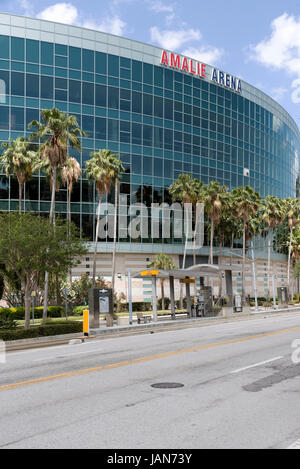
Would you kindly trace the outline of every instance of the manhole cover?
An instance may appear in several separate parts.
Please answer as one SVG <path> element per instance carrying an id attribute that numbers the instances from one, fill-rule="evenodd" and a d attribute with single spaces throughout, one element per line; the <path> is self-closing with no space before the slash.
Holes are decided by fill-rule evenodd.
<path id="1" fill-rule="evenodd" d="M 168 389 L 169 388 L 179 388 L 184 386 L 183 384 L 179 383 L 154 383 L 156 384 L 152 384 L 151 387 L 156 388 Z"/>

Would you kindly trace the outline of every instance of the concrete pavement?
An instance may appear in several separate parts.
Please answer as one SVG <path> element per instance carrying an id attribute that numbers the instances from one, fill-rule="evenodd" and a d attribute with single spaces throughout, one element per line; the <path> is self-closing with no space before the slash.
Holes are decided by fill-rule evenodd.
<path id="1" fill-rule="evenodd" d="M 289 313 L 281 316 L 229 322 L 177 330 L 92 341 L 81 345 L 63 346 L 7 353 L 7 364 L 0 364 L 0 448 L 226 448 L 287 448 L 300 438 L 299 416 L 300 412 L 300 366 L 292 363 L 293 341 L 300 338 L 300 313 Z M 152 385 L 163 382 L 180 383 L 184 387 L 169 389 L 153 388 Z"/>

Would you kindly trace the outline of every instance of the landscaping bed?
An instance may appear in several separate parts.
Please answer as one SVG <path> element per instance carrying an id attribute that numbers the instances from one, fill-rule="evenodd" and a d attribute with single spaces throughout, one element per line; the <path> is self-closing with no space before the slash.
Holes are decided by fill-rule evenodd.
<path id="1" fill-rule="evenodd" d="M 11 341 L 16 340 L 33 338 L 49 336 L 53 336 L 73 333 L 77 333 L 82 332 L 82 321 L 65 321 L 63 322 L 55 322 L 51 324 L 44 324 L 31 327 L 27 329 L 19 327 L 15 329 L 0 329 L 0 340 L 7 341 Z"/>

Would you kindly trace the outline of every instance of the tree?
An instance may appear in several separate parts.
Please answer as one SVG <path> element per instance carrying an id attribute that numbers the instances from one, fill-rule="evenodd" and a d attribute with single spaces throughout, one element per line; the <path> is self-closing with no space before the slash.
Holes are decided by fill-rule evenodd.
<path id="1" fill-rule="evenodd" d="M 248 186 L 241 186 L 233 189 L 232 193 L 233 199 L 233 203 L 235 210 L 235 214 L 238 218 L 242 218 L 243 222 L 243 253 L 242 276 L 242 298 L 244 302 L 245 296 L 245 263 L 246 251 L 247 237 L 246 239 L 247 231 L 249 234 L 249 222 L 252 220 L 250 219 L 255 217 L 260 207 L 260 203 L 261 199 L 259 194 L 255 192 L 253 188 L 247 185 Z"/>
<path id="2" fill-rule="evenodd" d="M 228 190 L 226 186 L 222 186 L 216 181 L 211 181 L 208 185 L 204 187 L 204 197 L 205 211 L 208 216 L 210 220 L 210 250 L 209 263 L 213 265 L 213 244 L 215 227 L 220 223 L 221 212 L 227 196 L 227 190 Z"/>
<path id="3" fill-rule="evenodd" d="M 95 238 L 94 249 L 93 268 L 92 287 L 95 288 L 96 274 L 96 268 L 97 250 L 99 233 L 100 221 L 101 205 L 104 194 L 108 194 L 110 192 L 111 186 L 115 181 L 121 177 L 121 173 L 124 169 L 121 162 L 115 153 L 114 155 L 110 150 L 103 149 L 96 152 L 91 152 L 92 158 L 86 162 L 85 174 L 90 182 L 96 182 L 96 187 L 99 197 L 97 212 L 97 220 Z"/>
<path id="4" fill-rule="evenodd" d="M 47 109 L 41 111 L 43 123 L 34 120 L 29 124 L 29 128 L 35 127 L 38 129 L 31 134 L 31 139 L 39 138 L 42 142 L 41 152 L 43 160 L 48 160 L 50 165 L 52 181 L 50 215 L 50 221 L 54 221 L 55 207 L 55 199 L 57 175 L 57 169 L 61 168 L 65 165 L 67 158 L 67 154 L 68 144 L 79 151 L 81 150 L 80 137 L 85 134 L 79 127 L 76 117 L 65 113 L 55 108 L 51 110 Z M 44 303 L 43 318 L 47 318 L 48 290 L 48 274 L 46 271 L 45 276 L 45 282 Z"/>
<path id="5" fill-rule="evenodd" d="M 283 201 L 283 209 L 288 221 L 289 232 L 290 238 L 289 236 L 288 259 L 287 282 L 288 288 L 290 288 L 290 269 L 292 249 L 292 243 L 293 231 L 300 223 L 300 214 L 299 199 L 295 198 L 288 198 Z"/>
<path id="6" fill-rule="evenodd" d="M 67 189 L 68 197 L 67 201 L 68 209 L 67 207 L 68 217 L 68 222 L 71 223 L 71 197 L 73 190 L 74 185 L 80 177 L 82 172 L 79 162 L 73 157 L 69 157 L 62 168 L 61 173 L 62 180 L 65 185 L 67 185 Z"/>
<path id="7" fill-rule="evenodd" d="M 268 235 L 268 300 L 270 297 L 270 270 L 271 248 L 271 237 L 272 233 L 278 224 L 283 220 L 284 216 L 283 205 L 280 199 L 274 196 L 270 195 L 264 199 L 262 206 L 261 220 L 266 224 Z"/>
<path id="8" fill-rule="evenodd" d="M 61 170 L 61 175 L 63 183 L 67 186 L 67 215 L 68 223 L 71 224 L 71 198 L 73 190 L 74 185 L 80 177 L 82 172 L 80 166 L 79 162 L 73 157 L 68 157 L 64 165 Z M 72 283 L 72 274 L 70 270 L 70 283 Z"/>
<path id="9" fill-rule="evenodd" d="M 29 149 L 30 145 L 25 137 L 17 137 L 15 140 L 11 139 L 7 142 L 3 142 L 2 146 L 5 150 L 1 156 L 0 154 L 0 165 L 6 174 L 7 177 L 12 176 L 17 177 L 19 188 L 19 212 L 22 213 L 22 204 L 24 185 L 27 181 L 31 179 L 33 173 L 39 168 L 40 160 L 38 153 Z"/>
<path id="10" fill-rule="evenodd" d="M 39 283 L 39 279 L 47 272 L 55 274 L 59 272 L 65 271 L 81 262 L 77 259 L 86 253 L 86 249 L 84 241 L 78 237 L 77 228 L 73 224 L 69 232 L 69 226 L 60 220 L 58 220 L 55 228 L 49 219 L 37 216 L 30 213 L 20 214 L 16 213 L 0 214 L 0 256 L 1 260 L 7 268 L 14 272 L 19 279 L 25 296 L 25 326 L 27 329 L 30 325 L 30 311 L 31 293 Z"/>
<path id="11" fill-rule="evenodd" d="M 172 270 L 177 269 L 177 266 L 175 265 L 171 256 L 161 253 L 157 255 L 156 255 L 154 259 L 150 264 L 150 267 L 153 267 L 157 269 L 166 270 Z M 162 306 L 163 311 L 165 309 L 165 305 L 164 284 L 164 279 L 162 278 L 160 280 L 161 286 Z"/>

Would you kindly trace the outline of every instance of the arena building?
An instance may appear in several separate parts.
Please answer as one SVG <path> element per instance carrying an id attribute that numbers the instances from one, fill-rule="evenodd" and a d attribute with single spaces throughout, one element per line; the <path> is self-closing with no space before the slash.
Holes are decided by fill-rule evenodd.
<path id="1" fill-rule="evenodd" d="M 270 194 L 285 198 L 295 196 L 300 138 L 298 127 L 288 113 L 275 101 L 261 91 L 235 76 L 191 58 L 147 44 L 88 29 L 6 14 L 0 14 L 0 140 L 4 141 L 22 135 L 29 135 L 27 124 L 35 119 L 40 120 L 40 110 L 55 107 L 75 115 L 86 136 L 82 141 L 82 153 L 70 151 L 71 156 L 76 157 L 83 168 L 92 151 L 107 148 L 118 154 L 126 170 L 121 182 L 120 192 L 127 195 L 129 203 L 143 202 L 148 206 L 152 203 L 171 203 L 168 188 L 181 173 L 191 174 L 205 183 L 215 179 L 229 188 L 249 184 L 263 196 Z M 150 235 L 145 239 L 131 239 L 127 237 L 118 240 L 117 272 L 118 276 L 117 288 L 126 291 L 125 275 L 128 269 L 136 270 L 145 267 L 158 252 L 164 252 L 172 255 L 176 263 L 180 265 L 184 247 L 183 241 L 173 238 L 165 240 Z M 89 240 L 94 238 L 97 197 L 94 187 L 87 182 L 84 176 L 75 187 L 72 196 L 72 218 Z M 41 173 L 26 185 L 24 209 L 42 213 L 49 212 L 50 202 L 49 184 Z M 0 210 L 16 210 L 18 205 L 18 189 L 16 180 L 2 175 L 0 179 Z M 111 273 L 112 238 L 99 241 L 98 274 L 109 277 Z M 264 294 L 266 287 L 266 249 L 256 248 L 259 293 Z M 272 259 L 277 285 L 284 284 L 286 275 L 286 258 L 273 252 Z M 64 187 L 57 194 L 56 210 L 63 215 L 67 210 L 67 193 Z M 87 256 L 72 275 L 92 271 L 92 256 Z M 146 281 L 143 287 L 136 281 L 136 288 L 142 300 L 151 295 Z M 204 246 L 197 254 L 199 263 L 207 260 L 208 248 Z M 234 278 L 234 289 L 239 292 L 241 286 L 239 272 Z M 250 276 L 245 287 L 251 290 Z M 237 250 L 235 262 L 240 263 Z"/>

